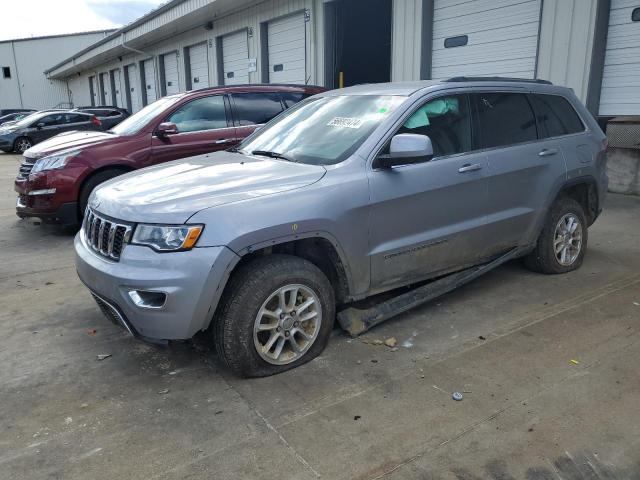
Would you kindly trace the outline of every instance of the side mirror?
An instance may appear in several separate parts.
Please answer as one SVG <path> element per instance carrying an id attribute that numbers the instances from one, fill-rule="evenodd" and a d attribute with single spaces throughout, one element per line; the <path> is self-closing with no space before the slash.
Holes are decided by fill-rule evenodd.
<path id="1" fill-rule="evenodd" d="M 390 153 L 380 155 L 373 161 L 373 168 L 390 168 L 394 166 L 420 163 L 428 161 L 433 158 L 433 148 L 431 140 L 428 136 L 416 134 L 404 133 L 393 136 L 390 145 Z"/>
<path id="2" fill-rule="evenodd" d="M 175 134 L 179 133 L 177 125 L 171 122 L 164 122 L 159 125 L 156 129 L 156 135 L 159 137 L 164 137 Z"/>
<path id="3" fill-rule="evenodd" d="M 43 122 L 40 122 L 36 124 L 36 128 L 39 129 L 41 129 L 47 125 Z"/>

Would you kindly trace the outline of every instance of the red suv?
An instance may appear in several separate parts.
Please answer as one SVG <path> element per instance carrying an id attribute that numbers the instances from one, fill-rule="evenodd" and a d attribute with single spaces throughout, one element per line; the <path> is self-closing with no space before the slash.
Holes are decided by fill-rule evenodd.
<path id="1" fill-rule="evenodd" d="M 287 108 L 307 97 L 325 91 L 322 87 L 286 85 L 248 85 L 244 86 L 211 88 L 165 97 L 149 105 L 106 132 L 69 132 L 58 135 L 27 150 L 15 181 L 15 190 L 19 193 L 16 209 L 18 217 L 39 217 L 44 220 L 69 225 L 76 225 L 82 217 L 91 191 L 99 184 L 123 173 L 155 164 L 230 148 L 252 133 L 258 126 L 267 122 Z"/>

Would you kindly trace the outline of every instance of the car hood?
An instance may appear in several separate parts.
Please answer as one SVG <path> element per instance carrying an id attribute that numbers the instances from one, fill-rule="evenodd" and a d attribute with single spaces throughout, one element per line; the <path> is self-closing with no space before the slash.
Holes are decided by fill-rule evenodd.
<path id="1" fill-rule="evenodd" d="M 25 155 L 31 158 L 39 158 L 53 154 L 59 151 L 86 147 L 98 144 L 113 143 L 122 142 L 121 138 L 117 135 L 103 132 L 89 131 L 76 131 L 72 132 L 63 132 L 30 148 Z"/>
<path id="2" fill-rule="evenodd" d="M 326 172 L 323 166 L 308 165 L 229 152 L 218 152 L 170 162 L 130 173 L 107 182 L 96 189 L 90 200 L 90 206 L 103 215 L 130 222 L 177 224 L 185 223 L 191 216 L 201 210 L 233 202 L 243 201 L 307 186 L 320 180 Z"/>

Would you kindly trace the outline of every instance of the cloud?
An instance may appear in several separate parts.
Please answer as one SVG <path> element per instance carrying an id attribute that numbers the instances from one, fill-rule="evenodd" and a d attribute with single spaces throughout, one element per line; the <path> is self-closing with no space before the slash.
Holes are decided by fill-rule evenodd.
<path id="1" fill-rule="evenodd" d="M 11 1 L 7 0 L 2 2 L 2 27 L 0 31 L 0 40 L 69 33 L 116 28 L 120 27 L 142 16 L 158 6 L 163 1 L 159 0 L 29 0 Z"/>

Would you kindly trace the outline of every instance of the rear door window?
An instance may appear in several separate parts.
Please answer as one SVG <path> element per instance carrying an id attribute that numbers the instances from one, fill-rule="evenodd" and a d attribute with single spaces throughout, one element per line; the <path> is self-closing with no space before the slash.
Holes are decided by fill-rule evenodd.
<path id="1" fill-rule="evenodd" d="M 225 128 L 228 126 L 227 121 L 224 97 L 220 95 L 198 98 L 184 105 L 174 112 L 166 121 L 176 124 L 179 133 L 191 132 Z"/>
<path id="2" fill-rule="evenodd" d="M 585 128 L 580 118 L 571 105 L 565 98 L 557 95 L 531 94 L 529 98 L 534 109 L 538 126 L 540 138 L 546 138 L 582 132 Z"/>
<path id="3" fill-rule="evenodd" d="M 472 93 L 477 114 L 478 128 L 478 139 L 480 148 L 492 148 L 505 146 L 537 140 L 537 134 L 535 117 L 525 94 L 504 92 Z"/>
<path id="4" fill-rule="evenodd" d="M 245 126 L 266 123 L 282 112 L 283 109 L 279 93 L 257 92 L 255 93 L 245 93 L 231 94 L 235 109 L 236 120 L 239 126 Z"/>
<path id="5" fill-rule="evenodd" d="M 467 152 L 472 150 L 471 119 L 468 96 L 464 95 L 452 95 L 431 100 L 418 108 L 405 122 L 397 133 L 410 133 L 430 136 L 435 157 Z"/>
<path id="6" fill-rule="evenodd" d="M 66 115 L 67 119 L 67 123 L 77 123 L 88 122 L 91 118 L 85 115 L 73 114 L 68 114 Z"/>

